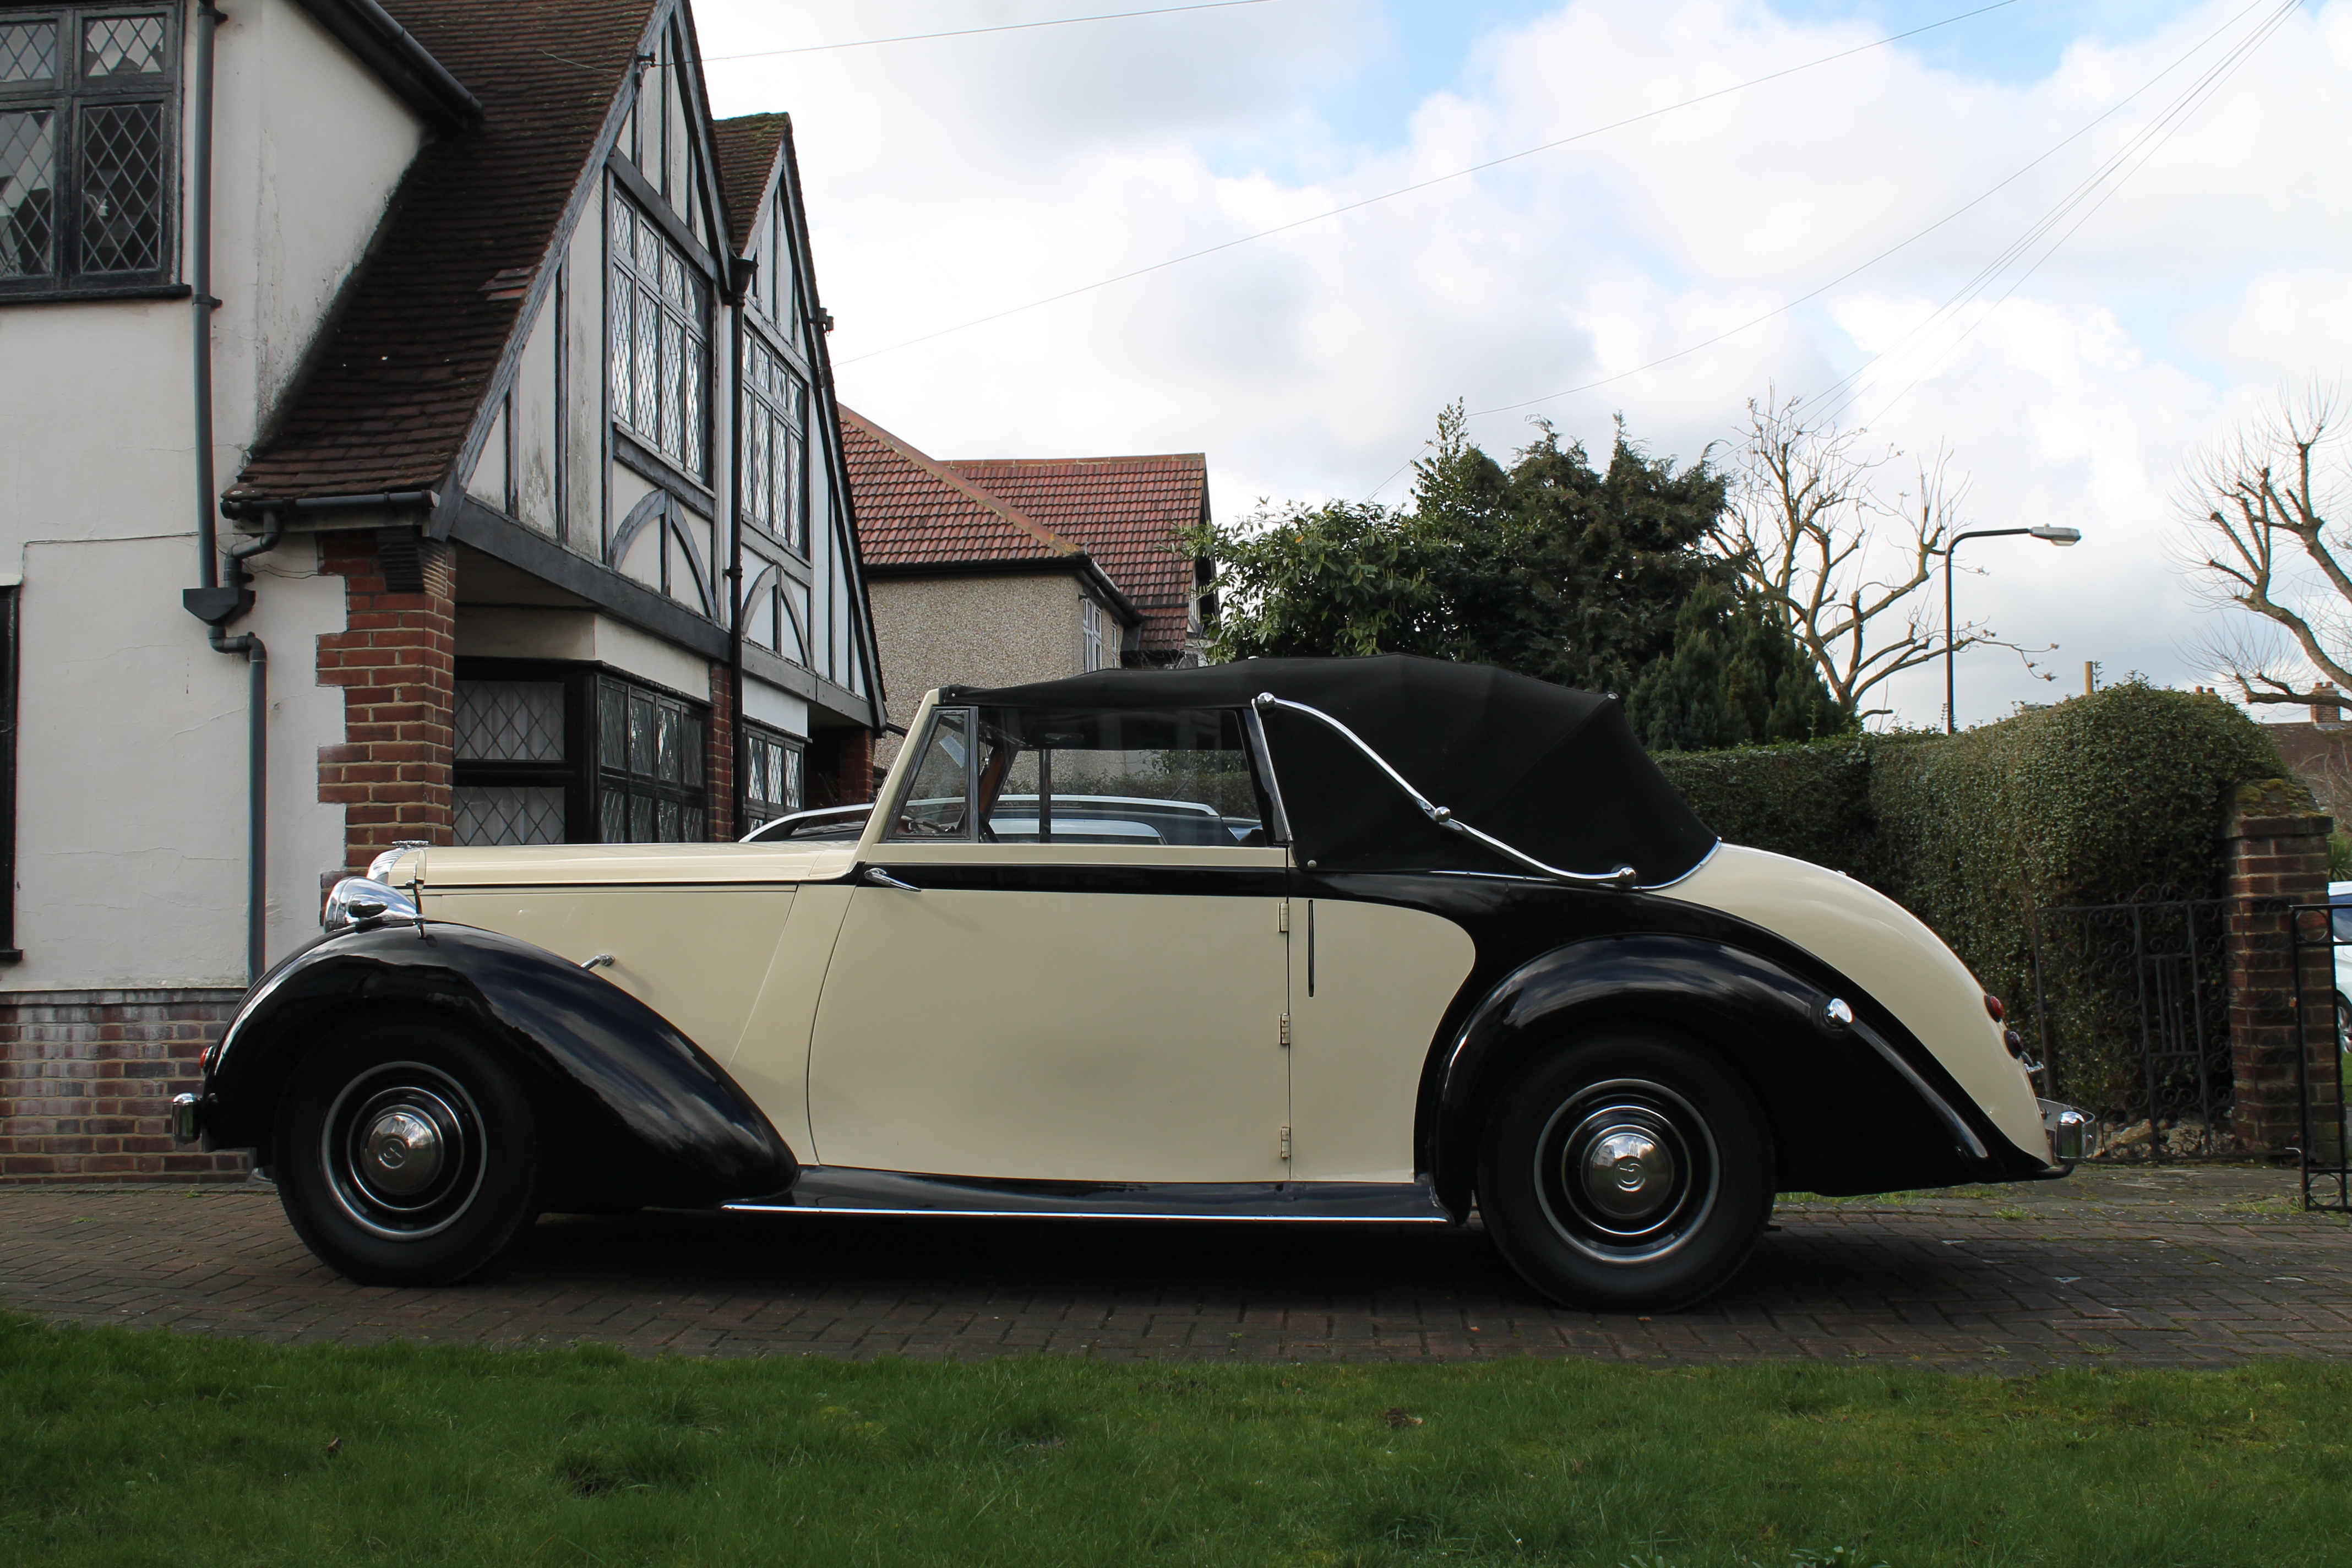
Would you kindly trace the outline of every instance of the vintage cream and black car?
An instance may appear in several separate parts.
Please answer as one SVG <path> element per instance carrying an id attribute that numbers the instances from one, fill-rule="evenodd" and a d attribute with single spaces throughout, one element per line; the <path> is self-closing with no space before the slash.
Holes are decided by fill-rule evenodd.
<path id="1" fill-rule="evenodd" d="M 402 850 L 331 896 L 325 937 L 257 985 L 180 1108 L 182 1135 L 257 1152 L 302 1239 L 332 1267 L 365 1280 L 451 1282 L 488 1265 L 540 1212 L 689 1205 L 800 1213 L 1466 1223 L 1474 1213 L 1531 1284 L 1559 1300 L 1612 1308 L 1685 1304 L 1721 1286 L 1748 1256 L 1780 1190 L 1849 1194 L 2059 1175 L 2081 1152 L 2082 1116 L 2038 1100 L 2019 1042 L 1961 962 L 1901 907 L 1839 873 L 1717 841 L 1641 751 L 1616 702 L 1483 668 L 1388 657 L 1101 673 L 1030 687 L 933 692 L 875 810 L 813 842 Z"/>

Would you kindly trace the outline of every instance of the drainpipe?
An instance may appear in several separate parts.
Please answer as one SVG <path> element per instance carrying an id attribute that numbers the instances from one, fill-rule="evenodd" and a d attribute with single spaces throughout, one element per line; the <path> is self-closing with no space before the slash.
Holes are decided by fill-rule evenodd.
<path id="1" fill-rule="evenodd" d="M 228 551 L 225 584 L 218 545 L 213 419 L 212 313 L 220 306 L 211 289 L 212 148 L 216 31 L 226 16 L 211 0 L 199 0 L 195 37 L 190 218 L 193 354 L 193 421 L 200 586 L 184 592 L 184 605 L 207 624 L 209 647 L 222 654 L 245 656 L 248 668 L 248 867 L 247 901 L 247 960 L 248 984 L 257 981 L 266 967 L 266 879 L 267 651 L 256 635 L 226 636 L 223 626 L 252 606 L 245 560 L 276 547 L 283 534 L 283 518 L 272 511 L 259 538 Z"/>

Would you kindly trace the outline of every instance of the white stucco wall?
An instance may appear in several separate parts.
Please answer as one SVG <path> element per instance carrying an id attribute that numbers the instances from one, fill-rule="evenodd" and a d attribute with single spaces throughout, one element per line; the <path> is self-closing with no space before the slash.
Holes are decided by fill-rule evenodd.
<path id="1" fill-rule="evenodd" d="M 520 658 L 603 663 L 699 701 L 709 700 L 711 664 L 700 655 L 594 611 L 571 608 L 465 605 L 459 609 L 456 638 L 457 657 Z"/>
<path id="2" fill-rule="evenodd" d="M 245 980 L 247 666 L 212 650 L 179 595 L 197 580 L 190 305 L 178 301 L 0 307 L 0 364 L 41 371 L 0 377 L 0 573 L 22 576 L 16 937 L 25 960 L 0 972 L 6 990 L 239 984 Z M 268 406 L 298 368 L 336 291 L 364 251 L 393 187 L 422 142 L 422 123 L 289 0 L 246 0 L 218 35 L 215 173 L 215 459 L 219 484 L 231 483 Z M 341 737 L 341 693 L 315 686 L 315 637 L 343 627 L 343 582 L 317 575 L 315 546 L 298 537 L 262 560 L 258 612 L 230 630 L 257 634 L 270 648 L 270 951 L 279 954 L 314 932 L 321 876 L 342 862 L 342 811 L 317 803 L 317 746 Z"/>

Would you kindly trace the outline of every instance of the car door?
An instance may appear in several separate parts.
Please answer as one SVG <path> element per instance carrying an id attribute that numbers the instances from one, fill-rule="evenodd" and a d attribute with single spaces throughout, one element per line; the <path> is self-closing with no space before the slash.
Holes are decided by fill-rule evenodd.
<path id="1" fill-rule="evenodd" d="M 859 851 L 869 878 L 855 886 L 824 982 L 808 1058 L 810 1119 L 816 1156 L 823 1164 L 987 1178 L 1150 1183 L 1265 1183 L 1285 1177 L 1289 1113 L 1285 1025 L 1288 973 L 1281 895 L 1286 852 L 1249 838 L 1257 798 L 1235 714 L 1097 715 L 935 708 Z M 1199 819 L 1213 832 L 1171 826 Z"/>

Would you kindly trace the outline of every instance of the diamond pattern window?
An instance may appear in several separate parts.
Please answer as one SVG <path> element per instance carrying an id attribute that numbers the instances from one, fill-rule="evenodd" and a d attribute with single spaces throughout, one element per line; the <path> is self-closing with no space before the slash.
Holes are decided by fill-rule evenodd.
<path id="1" fill-rule="evenodd" d="M 170 282 L 174 273 L 176 110 L 182 36 L 178 8 L 67 5 L 47 16 L 0 19 L 0 297 L 153 286 Z"/>
<path id="2" fill-rule="evenodd" d="M 802 743 L 747 720 L 741 726 L 740 763 L 744 796 L 741 826 L 746 833 L 804 806 L 804 763 Z"/>
<path id="3" fill-rule="evenodd" d="M 807 385 L 794 371 L 753 333 L 745 333 L 744 472 L 739 492 L 745 519 L 804 557 L 807 553 L 805 490 Z"/>
<path id="4" fill-rule="evenodd" d="M 709 288 L 699 269 L 615 187 L 612 196 L 611 387 L 614 418 L 643 444 L 695 478 L 705 478 L 708 467 Z"/>
<path id="5" fill-rule="evenodd" d="M 477 845 L 698 841 L 708 837 L 710 818 L 705 762 L 709 723 L 707 709 L 591 664 L 470 658 L 458 660 L 454 720 L 455 749 L 454 804 L 457 843 Z"/>

